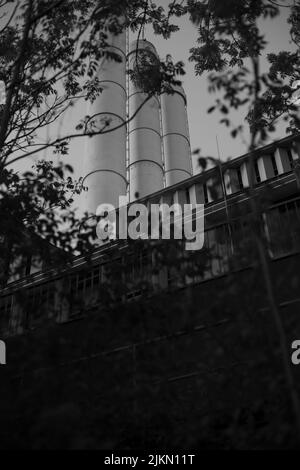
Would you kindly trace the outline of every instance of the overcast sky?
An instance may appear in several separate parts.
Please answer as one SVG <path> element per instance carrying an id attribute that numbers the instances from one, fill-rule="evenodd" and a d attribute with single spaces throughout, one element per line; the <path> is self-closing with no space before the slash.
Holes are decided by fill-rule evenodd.
<path id="1" fill-rule="evenodd" d="M 236 157 L 246 152 L 249 136 L 246 130 L 243 143 L 241 138 L 232 139 L 230 133 L 224 125 L 219 124 L 220 116 L 218 112 L 207 114 L 207 109 L 214 103 L 215 95 L 208 93 L 207 75 L 199 77 L 195 75 L 194 64 L 188 61 L 189 49 L 195 45 L 197 34 L 197 30 L 192 26 L 187 17 L 179 20 L 180 31 L 175 32 L 169 41 L 153 34 L 149 27 L 146 33 L 146 38 L 153 42 L 162 58 L 169 53 L 173 56 L 174 61 L 183 60 L 185 65 L 186 74 L 183 78 L 183 85 L 187 94 L 190 135 L 192 149 L 201 148 L 203 155 L 217 156 L 216 136 L 218 136 L 221 158 Z M 295 46 L 290 45 L 289 26 L 286 21 L 289 13 L 289 8 L 281 8 L 281 15 L 277 19 L 264 21 L 261 31 L 265 33 L 268 44 L 266 53 L 289 49 L 294 50 Z M 245 112 L 235 113 L 231 112 L 231 117 L 238 125 L 244 120 Z M 271 136 L 273 140 L 286 136 L 283 126 L 279 126 L 278 131 Z M 262 56 L 261 63 L 262 70 L 266 64 L 266 58 Z M 170 0 L 162 0 L 156 3 L 167 5 Z M 193 169 L 196 170 L 196 158 Z"/>
<path id="2" fill-rule="evenodd" d="M 239 138 L 232 139 L 228 130 L 224 125 L 219 124 L 220 114 L 216 113 L 207 114 L 207 110 L 214 102 L 214 95 L 209 94 L 207 87 L 207 76 L 196 76 L 194 72 L 194 64 L 188 61 L 189 49 L 196 44 L 197 30 L 190 24 L 188 17 L 177 20 L 181 30 L 173 34 L 169 40 L 164 40 L 160 36 L 154 35 L 150 25 L 145 32 L 145 38 L 153 42 L 160 56 L 164 58 L 167 54 L 171 54 L 174 61 L 182 60 L 185 64 L 186 74 L 183 78 L 183 85 L 187 94 L 188 106 L 188 114 L 191 144 L 192 149 L 201 148 L 202 154 L 217 157 L 216 135 L 218 137 L 221 159 L 234 158 L 246 152 L 249 139 L 247 130 L 243 140 Z M 286 49 L 293 49 L 289 37 L 289 30 L 286 20 L 289 12 L 288 8 L 282 8 L 280 17 L 273 20 L 264 21 L 262 26 L 268 42 L 266 53 L 275 52 Z M 76 177 L 84 175 L 83 160 L 85 149 L 84 139 L 76 139 L 70 146 L 70 156 L 64 159 L 74 167 Z M 66 114 L 55 133 L 59 132 L 63 136 L 65 132 L 74 130 L 74 121 L 78 121 L 87 111 L 81 106 L 72 108 L 71 113 Z M 245 113 L 240 112 L 230 115 L 236 124 L 240 124 L 244 119 Z M 33 162 L 25 159 L 18 165 L 18 169 L 27 169 Z M 271 138 L 275 140 L 285 136 L 282 126 Z M 170 0 L 158 0 L 156 4 L 168 5 Z M 198 172 L 197 163 L 197 158 L 194 157 L 194 172 Z M 43 157 L 50 158 L 50 150 L 43 153 Z M 262 69 L 266 63 L 264 56 L 261 61 Z"/>

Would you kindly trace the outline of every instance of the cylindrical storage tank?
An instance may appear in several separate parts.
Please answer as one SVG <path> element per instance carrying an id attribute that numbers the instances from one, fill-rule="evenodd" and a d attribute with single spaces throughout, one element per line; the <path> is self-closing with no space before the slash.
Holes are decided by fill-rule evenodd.
<path id="1" fill-rule="evenodd" d="M 174 94 L 163 93 L 161 97 L 162 124 L 163 130 L 163 141 L 164 155 L 165 171 L 166 187 L 177 183 L 192 176 L 192 167 L 190 146 L 185 92 L 181 86 L 173 86 Z"/>
<path id="2" fill-rule="evenodd" d="M 128 104 L 129 118 L 136 113 L 134 117 L 129 123 L 129 189 L 130 187 L 129 195 L 130 201 L 146 196 L 163 188 L 163 166 L 160 121 L 160 101 L 158 96 L 154 96 L 146 101 L 149 95 L 140 88 L 137 84 L 130 79 Z M 145 40 L 140 40 L 132 42 L 128 56 L 129 68 L 138 72 L 139 65 L 149 61 L 151 68 L 151 63 L 155 64 L 159 62 L 156 50 L 152 44 Z"/>
<path id="3" fill-rule="evenodd" d="M 127 98 L 126 87 L 126 30 L 117 36 L 108 32 L 107 44 L 111 45 L 105 50 L 117 54 L 122 62 L 107 58 L 105 55 L 99 64 L 98 75 L 102 91 L 93 103 L 89 103 L 87 113 L 95 123 L 96 127 L 95 132 L 102 128 L 104 133 L 87 138 L 86 150 L 84 161 L 84 184 L 88 189 L 83 196 L 82 209 L 94 213 L 99 205 L 103 203 L 118 207 L 119 196 L 126 196 L 127 189 L 126 172 L 126 102 Z M 114 129 L 121 125 L 118 129 Z"/>

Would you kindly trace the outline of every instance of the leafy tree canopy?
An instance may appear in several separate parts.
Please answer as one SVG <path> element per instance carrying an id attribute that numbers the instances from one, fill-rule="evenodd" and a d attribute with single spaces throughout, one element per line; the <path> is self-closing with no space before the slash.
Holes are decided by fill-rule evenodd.
<path id="1" fill-rule="evenodd" d="M 17 225 L 32 231 L 66 252 L 71 252 L 78 241 L 78 248 L 90 250 L 90 234 L 83 230 L 86 243 L 79 236 L 75 244 L 73 228 L 67 237 L 59 227 L 66 224 L 69 216 L 69 227 L 77 227 L 72 209 L 72 191 L 81 192 L 83 182 L 71 180 L 70 169 L 39 162 L 32 174 L 20 175 L 11 170 L 10 164 L 49 148 L 55 153 L 63 155 L 67 153 L 70 139 L 113 131 L 104 122 L 99 129 L 85 124 L 92 121 L 91 116 L 78 116 L 78 123 L 73 134 L 42 141 L 38 133 L 56 121 L 79 100 L 92 101 L 102 92 L 98 71 L 102 58 L 119 61 L 120 57 L 108 48 L 108 34 L 118 34 L 123 28 L 130 28 L 140 38 L 144 25 L 152 25 L 155 33 L 167 38 L 178 30 L 177 19 L 186 15 L 198 31 L 197 45 L 191 44 L 189 60 L 195 64 L 195 73 L 200 75 L 208 71 L 210 91 L 220 91 L 224 93 L 208 111 L 219 110 L 225 125 L 231 126 L 230 109 L 248 106 L 247 119 L 252 131 L 252 147 L 261 144 L 274 129 L 279 118 L 285 118 L 288 132 L 298 132 L 300 125 L 294 98 L 300 82 L 299 67 L 299 32 L 300 4 L 296 1 L 291 4 L 282 0 L 282 6 L 274 0 L 249 0 L 242 2 L 238 0 L 199 0 L 173 1 L 164 7 L 147 0 L 27 0 L 22 1 L 0 0 L 1 23 L 0 36 L 0 79 L 6 83 L 6 102 L 0 105 L 0 169 L 1 185 L 0 216 L 1 220 L 0 235 L 5 247 L 8 240 L 20 243 L 14 233 Z M 170 84 L 179 83 L 176 77 L 184 73 L 183 63 L 149 61 L 149 57 L 139 57 L 138 67 L 129 73 L 150 96 L 153 92 L 171 91 Z M 276 18 L 284 7 L 289 8 L 288 27 L 295 50 L 274 52 L 268 56 L 269 70 L 261 74 L 259 62 L 266 46 L 262 20 Z M 237 136 L 242 129 L 241 125 L 231 130 L 232 136 Z"/>

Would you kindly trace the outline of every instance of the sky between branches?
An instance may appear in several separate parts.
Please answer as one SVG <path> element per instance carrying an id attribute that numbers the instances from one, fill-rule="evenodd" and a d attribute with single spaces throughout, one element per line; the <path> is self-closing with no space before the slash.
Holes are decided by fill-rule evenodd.
<path id="1" fill-rule="evenodd" d="M 218 122 L 222 118 L 218 112 L 207 114 L 207 109 L 214 103 L 215 95 L 208 93 L 207 75 L 195 76 L 193 63 L 188 61 L 189 49 L 196 44 L 197 32 L 187 17 L 176 20 L 180 30 L 172 35 L 170 39 L 166 40 L 154 34 L 150 25 L 145 30 L 145 39 L 153 42 L 162 60 L 168 54 L 172 55 L 174 61 L 182 60 L 185 64 L 186 74 L 183 78 L 183 85 L 187 94 L 188 106 L 188 114 L 191 145 L 191 149 L 201 148 L 202 155 L 217 157 L 216 135 L 219 142 L 221 160 L 237 157 L 247 152 L 247 147 L 249 143 L 249 137 L 247 123 L 245 123 L 244 140 L 239 137 L 233 139 L 230 135 L 230 130 Z M 265 35 L 268 43 L 265 54 L 282 50 L 294 50 L 295 46 L 290 43 L 289 32 L 289 26 L 286 21 L 289 13 L 289 8 L 281 8 L 281 15 L 272 20 L 268 19 L 261 24 L 262 31 Z M 86 138 L 82 138 L 70 143 L 70 149 L 69 156 L 62 158 L 74 167 L 75 177 L 84 176 L 83 160 Z M 78 120 L 87 112 L 81 104 L 72 108 L 61 121 L 55 131 L 62 135 L 74 131 L 74 122 Z M 231 111 L 231 118 L 235 124 L 240 124 L 244 119 L 245 114 L 240 110 L 237 112 Z M 34 158 L 25 159 L 18 163 L 17 169 L 22 170 L 30 168 Z M 284 126 L 279 125 L 276 133 L 271 135 L 271 140 L 276 140 L 285 136 Z M 34 159 L 41 158 L 53 159 L 52 151 L 48 149 L 40 155 Z M 196 156 L 193 160 L 194 173 L 199 172 Z M 160 0 L 156 3 L 166 7 L 171 0 Z M 266 67 L 266 57 L 261 57 L 261 70 Z M 130 40 L 135 39 L 134 35 L 130 34 Z"/>

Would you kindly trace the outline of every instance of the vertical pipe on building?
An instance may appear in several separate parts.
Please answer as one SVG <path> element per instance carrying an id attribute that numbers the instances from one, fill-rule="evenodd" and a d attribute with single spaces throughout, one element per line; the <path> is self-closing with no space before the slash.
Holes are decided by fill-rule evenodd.
<path id="1" fill-rule="evenodd" d="M 126 194 L 127 198 L 127 202 L 129 201 L 130 181 L 129 164 L 130 146 L 128 129 L 128 125 L 127 124 L 126 133 L 126 167 L 127 189 Z M 129 93 L 130 79 L 127 73 L 126 74 L 126 93 L 127 97 L 126 102 L 126 117 L 128 120 L 129 116 L 129 100 L 128 102 Z M 127 59 L 129 52 L 130 48 L 129 46 L 130 44 L 129 39 L 130 35 L 129 33 L 129 29 L 127 29 L 126 32 L 126 73 L 127 71 Z"/>
<path id="2" fill-rule="evenodd" d="M 121 61 L 112 60 L 104 56 L 99 65 L 98 77 L 102 91 L 93 103 L 88 104 L 88 116 L 94 117 L 97 130 L 102 128 L 105 122 L 104 133 L 88 138 L 84 160 L 84 170 L 85 174 L 84 185 L 88 187 L 88 191 L 84 193 L 82 207 L 84 211 L 95 213 L 99 205 L 103 203 L 118 207 L 119 195 L 125 196 L 127 187 L 126 172 L 126 101 L 127 97 L 126 88 L 126 30 L 117 35 L 107 31 L 107 51 L 115 53 L 120 57 Z M 114 129 L 121 125 L 118 129 Z"/>
<path id="3" fill-rule="evenodd" d="M 130 79 L 128 104 L 129 116 L 134 115 L 139 108 L 139 110 L 135 116 L 129 123 L 129 146 L 130 150 L 129 161 L 129 171 L 130 189 L 129 193 L 130 201 L 143 197 L 160 190 L 163 188 L 163 168 L 160 125 L 160 101 L 158 96 L 153 96 L 147 101 L 148 95 Z M 149 54 L 150 61 L 152 56 L 158 59 L 156 50 L 151 43 L 143 39 L 132 42 L 128 56 L 129 69 L 138 71 L 136 62 L 139 60 L 139 54 Z"/>
<path id="4" fill-rule="evenodd" d="M 190 143 L 189 136 L 186 102 L 186 96 L 184 90 L 180 85 L 173 87 L 174 93 L 170 94 L 166 93 L 162 94 L 161 99 L 163 136 L 166 187 L 177 183 L 192 176 L 192 169 Z"/>

